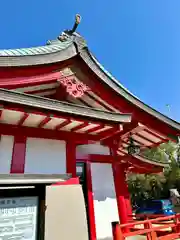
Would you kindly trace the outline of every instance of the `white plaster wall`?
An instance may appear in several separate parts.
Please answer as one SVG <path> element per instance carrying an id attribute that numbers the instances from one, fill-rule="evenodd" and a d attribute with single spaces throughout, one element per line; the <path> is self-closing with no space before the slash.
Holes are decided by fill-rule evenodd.
<path id="1" fill-rule="evenodd" d="M 30 174 L 62 174 L 66 173 L 66 145 L 65 141 L 55 140 L 44 139 L 32 138 L 27 138 L 26 149 L 25 170 L 24 172 Z"/>
<path id="2" fill-rule="evenodd" d="M 111 164 L 93 163 L 91 164 L 92 184 L 92 185 L 94 197 L 94 204 L 95 216 L 96 228 L 97 240 L 112 240 L 112 231 L 111 222 L 115 221 L 119 221 L 119 217 L 118 212 L 114 182 L 112 168 Z"/>
<path id="3" fill-rule="evenodd" d="M 89 154 L 97 154 L 106 155 L 110 155 L 110 151 L 109 147 L 101 145 L 99 144 L 101 143 L 96 143 L 92 144 L 86 144 L 77 146 L 76 151 L 76 158 L 79 159 L 88 159 Z"/>
<path id="4" fill-rule="evenodd" d="M 12 154 L 13 150 L 14 138 L 13 136 L 9 136 L 1 135 L 0 140 L 0 174 L 9 174 L 10 172 L 11 166 Z"/>

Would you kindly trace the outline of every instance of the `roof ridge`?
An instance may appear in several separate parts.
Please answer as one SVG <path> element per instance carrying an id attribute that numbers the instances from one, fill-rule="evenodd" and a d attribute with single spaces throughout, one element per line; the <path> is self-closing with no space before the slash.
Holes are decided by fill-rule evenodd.
<path id="1" fill-rule="evenodd" d="M 72 29 L 63 31 L 55 40 L 48 40 L 46 44 L 47 45 L 41 46 L 24 48 L 10 49 L 4 49 L 0 50 L 0 57 L 13 57 L 26 56 L 43 55 L 57 52 L 63 50 L 67 48 L 72 44 L 75 43 L 77 46 L 77 50 L 79 50 L 85 46 L 86 45 L 85 41 L 81 36 L 80 34 L 76 33 L 76 30 L 81 20 L 81 16 L 78 14 L 76 14 L 75 19 L 75 21 Z"/>
<path id="2" fill-rule="evenodd" d="M 0 57 L 13 56 L 29 56 L 45 54 L 52 53 L 65 49 L 72 44 L 73 40 L 71 39 L 67 39 L 67 41 L 63 42 L 62 42 L 58 40 L 57 39 L 56 43 L 44 45 L 45 46 L 30 47 L 26 48 L 8 49 L 4 49 L 0 50 Z"/>

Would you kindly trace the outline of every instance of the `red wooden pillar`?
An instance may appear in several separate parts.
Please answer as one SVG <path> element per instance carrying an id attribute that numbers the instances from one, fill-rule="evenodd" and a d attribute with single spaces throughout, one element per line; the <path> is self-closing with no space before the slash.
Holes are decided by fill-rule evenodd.
<path id="1" fill-rule="evenodd" d="M 22 136 L 14 136 L 14 143 L 12 157 L 11 164 L 11 168 L 10 173 L 15 173 L 17 174 L 24 173 L 25 162 L 26 150 L 26 137 L 21 135 Z"/>
<path id="2" fill-rule="evenodd" d="M 119 222 L 112 222 L 112 226 L 113 240 L 123 240 L 124 238 L 121 230 L 119 226 Z"/>
<path id="3" fill-rule="evenodd" d="M 70 140 L 66 142 L 66 171 L 68 175 L 68 173 L 73 175 L 72 176 L 72 177 L 76 177 L 76 145 L 74 141 L 70 141 Z"/>
<path id="4" fill-rule="evenodd" d="M 89 220 L 90 236 L 90 240 L 94 240 L 98 239 L 96 237 L 96 229 L 95 218 L 94 201 L 93 194 L 92 181 L 91 166 L 90 162 L 87 162 L 86 165 L 86 179 L 87 183 L 88 199 L 88 208 Z"/>
<path id="5" fill-rule="evenodd" d="M 128 215 L 133 213 L 132 212 L 130 206 L 130 201 L 128 188 L 126 180 L 126 173 L 123 164 L 113 163 L 113 169 L 114 181 L 116 193 L 117 203 L 119 215 L 121 225 L 128 222 Z"/>
<path id="6" fill-rule="evenodd" d="M 129 191 L 128 191 L 126 196 L 125 197 L 126 204 L 127 208 L 128 218 L 130 220 L 132 220 L 133 216 L 133 213 L 131 203 Z"/>

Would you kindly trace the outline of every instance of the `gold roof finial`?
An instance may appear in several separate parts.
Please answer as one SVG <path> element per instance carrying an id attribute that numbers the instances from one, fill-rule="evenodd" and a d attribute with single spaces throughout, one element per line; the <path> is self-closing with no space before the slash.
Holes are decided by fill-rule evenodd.
<path id="1" fill-rule="evenodd" d="M 76 14 L 75 18 L 75 22 L 73 27 L 71 31 L 71 33 L 74 33 L 76 30 L 81 21 L 81 16 L 78 14 Z"/>
<path id="2" fill-rule="evenodd" d="M 76 14 L 75 18 L 75 22 L 76 24 L 80 24 L 81 20 L 81 16 L 78 14 Z"/>
<path id="3" fill-rule="evenodd" d="M 62 41 L 63 42 L 68 40 L 69 38 L 70 37 L 71 37 L 76 30 L 78 26 L 81 21 L 81 16 L 78 14 L 76 14 L 75 19 L 75 21 L 72 29 L 71 30 L 67 30 L 61 33 L 62 34 L 58 36 L 58 40 Z"/>

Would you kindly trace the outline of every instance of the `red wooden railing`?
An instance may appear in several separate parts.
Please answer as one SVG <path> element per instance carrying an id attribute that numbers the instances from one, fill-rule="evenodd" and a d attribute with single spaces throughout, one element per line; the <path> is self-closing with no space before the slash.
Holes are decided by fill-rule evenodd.
<path id="1" fill-rule="evenodd" d="M 129 223 L 125 224 L 120 224 L 117 222 L 113 222 L 112 225 L 113 236 L 113 240 L 124 240 L 128 237 L 140 235 L 145 235 L 147 240 L 169 240 L 176 239 L 180 237 L 180 214 L 175 214 L 177 215 L 173 215 L 164 217 L 160 217 L 152 219 L 149 219 L 141 221 L 133 221 Z M 138 230 L 138 226 L 143 226 L 143 228 Z M 154 226 L 154 225 L 158 225 L 159 226 Z"/>

